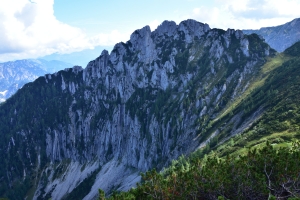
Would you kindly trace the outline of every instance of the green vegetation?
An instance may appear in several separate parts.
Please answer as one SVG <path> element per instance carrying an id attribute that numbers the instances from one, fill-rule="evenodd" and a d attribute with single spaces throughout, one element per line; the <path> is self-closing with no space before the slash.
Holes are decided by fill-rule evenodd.
<path id="1" fill-rule="evenodd" d="M 215 150 L 217 146 L 221 144 L 230 137 L 232 137 L 232 129 L 241 125 L 242 122 L 252 118 L 257 119 L 247 126 L 242 135 L 248 140 L 241 142 L 236 142 L 241 146 L 250 145 L 252 140 L 255 143 L 263 140 L 263 138 L 274 134 L 285 133 L 287 139 L 289 135 L 294 134 L 299 130 L 300 98 L 300 58 L 284 54 L 279 54 L 272 58 L 268 58 L 268 62 L 264 65 L 262 67 L 253 81 L 240 97 L 236 98 L 223 109 L 216 118 L 208 122 L 204 128 L 199 130 L 199 134 L 203 137 L 202 141 L 204 141 L 217 130 L 221 131 L 211 144 L 210 142 L 210 148 Z M 290 55 L 292 53 L 293 46 L 289 49 Z M 226 125 L 227 128 L 222 129 L 221 127 Z M 233 122 L 233 117 L 237 117 Z M 297 48 L 294 49 L 297 53 Z M 298 43 L 294 46 L 297 47 Z"/>
<path id="2" fill-rule="evenodd" d="M 158 173 L 154 170 L 142 174 L 143 182 L 136 187 L 127 192 L 115 193 L 109 199 L 230 199 L 235 200 L 248 199 L 289 198 L 300 198 L 300 173 L 299 169 L 300 159 L 300 141 L 295 141 L 290 148 L 281 148 L 277 150 L 267 142 L 265 147 L 261 149 L 251 149 L 244 156 L 234 157 L 228 155 L 224 158 L 220 158 L 214 155 L 209 156 L 202 160 L 194 156 L 186 159 L 182 158 L 173 164 L 162 173 Z M 100 199 L 104 199 L 103 195 L 103 191 L 99 191 L 102 196 Z"/>
<path id="3" fill-rule="evenodd" d="M 291 56 L 299 56 L 300 54 L 300 42 L 298 42 L 296 43 L 290 47 L 285 50 L 284 53 L 285 54 Z"/>

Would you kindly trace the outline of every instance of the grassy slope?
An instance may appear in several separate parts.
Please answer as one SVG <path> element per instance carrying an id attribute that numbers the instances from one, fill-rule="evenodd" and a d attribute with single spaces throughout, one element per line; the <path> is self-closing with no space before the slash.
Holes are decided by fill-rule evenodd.
<path id="1" fill-rule="evenodd" d="M 269 75 L 272 71 L 280 66 L 286 61 L 290 59 L 290 57 L 282 54 L 278 54 L 273 58 L 268 58 L 268 62 L 262 67 L 260 72 L 258 76 L 255 79 L 249 86 L 243 94 L 242 96 L 241 96 L 233 102 L 230 105 L 230 107 L 226 107 L 217 118 L 212 121 L 216 121 L 219 119 L 223 117 L 232 111 L 238 106 L 240 105 L 242 101 L 248 97 L 251 93 L 251 92 L 257 88 L 262 86 Z"/>
<path id="2" fill-rule="evenodd" d="M 268 88 L 264 88 L 266 84 L 266 80 L 274 74 L 274 70 L 281 67 L 287 61 L 295 59 L 295 57 L 293 56 L 281 53 L 271 58 L 268 58 L 267 62 L 262 66 L 260 72 L 255 76 L 254 80 L 250 82 L 250 84 L 244 92 L 240 97 L 236 98 L 216 116 L 216 118 L 212 120 L 208 123 L 207 130 L 201 132 L 200 134 L 211 135 L 222 127 L 229 127 L 220 131 L 220 134 L 214 139 L 211 140 L 210 148 L 214 149 L 224 141 L 228 140 L 228 138 L 233 137 L 229 133 L 233 125 L 228 125 L 233 115 L 240 115 L 243 119 L 243 120 L 253 113 L 257 111 L 258 106 L 267 107 L 268 105 L 268 99 L 264 99 L 263 103 L 258 95 L 262 94 L 257 95 L 257 91 L 259 91 L 262 89 L 267 91 L 263 92 L 268 94 L 269 90 Z M 207 149 L 206 148 L 205 153 L 211 150 Z M 253 103 L 256 99 L 258 101 Z M 264 95 L 262 96 L 269 97 Z"/>
<path id="3" fill-rule="evenodd" d="M 234 137 L 220 145 L 213 147 L 212 150 L 220 156 L 223 156 L 229 154 L 237 155 L 245 153 L 249 148 L 256 147 L 261 148 L 268 139 L 275 147 L 289 146 L 294 139 L 300 139 L 300 129 L 299 125 L 300 119 L 300 52 L 300 43 L 298 43 L 277 56 L 272 58 L 263 66 L 259 75 L 240 98 L 233 102 L 232 105 L 223 112 L 220 117 L 220 119 L 230 112 L 237 112 L 243 109 L 252 102 L 252 107 L 263 106 L 265 109 L 265 113 L 243 133 Z"/>

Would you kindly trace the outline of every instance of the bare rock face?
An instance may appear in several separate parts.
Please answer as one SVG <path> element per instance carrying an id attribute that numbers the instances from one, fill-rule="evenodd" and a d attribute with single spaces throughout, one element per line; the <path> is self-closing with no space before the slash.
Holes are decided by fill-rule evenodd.
<path id="1" fill-rule="evenodd" d="M 153 33 L 148 26 L 134 32 L 127 43 L 117 43 L 111 53 L 104 51 L 84 69 L 76 67 L 41 77 L 33 83 L 28 85 L 7 103 L 6 110 L 11 108 L 7 105 L 14 104 L 15 113 L 23 113 L 27 116 L 29 124 L 13 129 L 1 152 L 6 151 L 10 154 L 15 152 L 12 141 L 16 140 L 20 147 L 26 151 L 25 155 L 31 159 L 31 165 L 20 158 L 19 171 L 35 175 L 33 187 L 35 191 L 33 199 L 53 197 L 55 199 L 69 198 L 89 180 L 93 185 L 86 191 L 84 199 L 96 198 L 99 187 L 108 192 L 114 190 L 126 190 L 135 185 L 140 180 L 139 173 L 154 168 L 161 169 L 174 159 L 183 154 L 188 154 L 208 141 L 201 134 L 206 123 L 213 118 L 234 99 L 244 92 L 254 75 L 265 61 L 266 56 L 273 53 L 268 46 L 258 37 L 245 35 L 240 31 L 230 30 L 210 29 L 208 25 L 192 20 L 185 20 L 178 25 L 174 22 L 164 21 Z M 16 100 L 29 91 L 35 91 L 35 98 L 27 101 L 25 96 L 25 104 L 35 104 L 33 111 L 28 111 Z M 12 170 L 8 170 L 7 183 L 13 184 L 13 180 L 18 179 L 18 175 L 13 175 Z M 11 125 L 26 124 L 15 115 L 10 120 Z"/>
<path id="2" fill-rule="evenodd" d="M 300 41 L 300 18 L 297 18 L 293 20 L 292 21 L 285 24 L 273 27 L 267 27 L 261 28 L 258 30 L 244 30 L 242 31 L 246 34 L 250 34 L 255 33 L 259 35 L 264 38 L 267 43 L 278 52 L 283 52 L 283 51 L 297 42 Z"/>

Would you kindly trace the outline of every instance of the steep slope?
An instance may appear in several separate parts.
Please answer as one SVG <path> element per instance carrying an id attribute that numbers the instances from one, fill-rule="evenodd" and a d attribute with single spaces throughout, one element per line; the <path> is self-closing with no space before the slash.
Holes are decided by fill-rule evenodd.
<path id="1" fill-rule="evenodd" d="M 143 175 L 144 183 L 128 192 L 113 195 L 110 199 L 158 199 L 218 199 L 218 196 L 227 199 L 267 199 L 271 195 L 276 199 L 298 199 L 300 195 L 299 189 L 300 185 L 299 167 L 300 161 L 300 133 L 299 129 L 300 115 L 300 42 L 298 42 L 284 52 L 271 59 L 262 67 L 257 79 L 248 88 L 251 92 L 244 91 L 241 102 L 232 104 L 231 114 L 223 115 L 222 124 L 217 125 L 216 121 L 213 121 L 212 126 L 220 130 L 217 136 L 203 148 L 199 149 L 187 157 L 182 156 L 178 159 L 173 161 L 171 165 L 160 173 L 150 170 Z M 242 120 L 248 115 L 252 115 L 261 109 L 266 110 L 242 132 L 226 141 L 217 139 L 223 134 L 224 124 L 232 124 L 226 132 L 231 132 L 234 125 L 232 119 L 236 120 L 238 115 Z"/>
<path id="2" fill-rule="evenodd" d="M 76 194 L 85 195 L 84 199 L 91 199 L 98 194 L 98 187 L 108 192 L 115 189 L 126 190 L 140 180 L 139 173 L 154 167 L 160 169 L 182 154 L 188 154 L 218 134 L 218 132 L 210 132 L 210 121 L 218 117 L 249 88 L 269 56 L 274 56 L 274 51 L 256 35 L 245 35 L 240 31 L 230 30 L 210 29 L 208 25 L 191 20 L 186 20 L 177 25 L 173 22 L 165 21 L 153 33 L 148 26 L 134 32 L 128 42 L 116 44 L 111 53 L 103 51 L 100 57 L 90 62 L 85 69 L 77 67 L 39 78 L 35 81 L 26 85 L 0 107 L 0 133 L 3 138 L 0 142 L 0 159 L 5 160 L 0 165 L 0 195 L 21 200 L 25 195 L 30 199 L 46 199 L 51 197 L 55 199 L 82 199 Z M 245 123 L 256 117 L 244 118 Z M 243 129 L 243 121 L 239 127 Z"/>
<path id="3" fill-rule="evenodd" d="M 33 81 L 38 77 L 48 73 L 53 73 L 59 70 L 72 67 L 71 64 L 53 60 L 52 61 L 38 60 L 19 60 L 10 62 L 0 63 L 0 102 L 4 101 L 11 96 L 26 83 Z"/>
<path id="4" fill-rule="evenodd" d="M 205 147 L 194 152 L 188 158 L 182 156 L 160 174 L 152 170 L 143 175 L 144 183 L 132 191 L 113 195 L 110 199 L 142 199 L 154 197 L 158 199 L 175 198 L 216 199 L 220 197 L 232 199 L 269 199 L 271 194 L 276 199 L 298 199 L 300 195 L 299 188 L 300 184 L 299 167 L 300 150 L 299 146 L 300 133 L 299 129 L 300 115 L 299 99 L 300 95 L 300 41 L 283 53 L 268 61 L 263 67 L 260 75 L 264 75 L 263 84 L 256 84 L 257 88 L 249 93 L 240 104 L 236 106 L 226 123 L 242 110 L 242 118 L 256 111 L 258 106 L 265 109 L 264 113 L 245 130 L 238 135 L 233 137 L 229 140 L 210 143 Z"/>
<path id="5" fill-rule="evenodd" d="M 300 18 L 297 18 L 293 20 L 292 21 L 282 25 L 273 27 L 267 27 L 261 28 L 258 30 L 244 30 L 242 31 L 246 34 L 250 34 L 255 33 L 262 36 L 268 44 L 278 52 L 282 52 L 286 49 L 291 46 L 295 43 L 299 41 L 300 41 Z"/>

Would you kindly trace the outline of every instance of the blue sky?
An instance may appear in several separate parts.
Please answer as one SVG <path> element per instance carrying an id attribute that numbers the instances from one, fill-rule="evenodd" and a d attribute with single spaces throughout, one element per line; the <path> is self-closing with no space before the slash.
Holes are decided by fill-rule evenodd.
<path id="1" fill-rule="evenodd" d="M 160 23 L 164 20 L 174 20 L 179 21 L 185 19 L 194 8 L 200 5 L 203 6 L 211 6 L 209 1 L 200 0 L 202 1 L 182 0 L 155 0 L 147 1 L 127 0 L 99 1 L 93 0 L 77 1 L 75 2 L 71 0 L 57 0 L 54 4 L 54 13 L 57 19 L 73 26 L 80 27 L 86 30 L 93 34 L 97 34 L 104 31 L 109 32 L 112 30 L 124 30 L 133 32 L 133 30 L 140 28 L 156 21 Z"/>
<path id="2" fill-rule="evenodd" d="M 229 28 L 240 29 L 257 29 L 261 27 L 280 25 L 299 17 L 300 4 L 300 0 L 188 0 L 142 0 L 138 1 L 128 0 L 32 0 L 10 0 L 8 1 L 0 1 L 0 62 L 19 59 L 36 58 L 53 54 L 58 55 L 71 54 L 75 52 L 90 51 L 95 48 L 98 50 L 105 48 L 111 49 L 115 43 L 122 41 L 125 42 L 129 39 L 132 32 L 147 25 L 153 30 L 165 20 L 171 20 L 176 22 L 177 24 L 186 19 L 194 19 L 201 22 L 209 24 L 211 28 L 220 28 L 225 29 Z"/>

